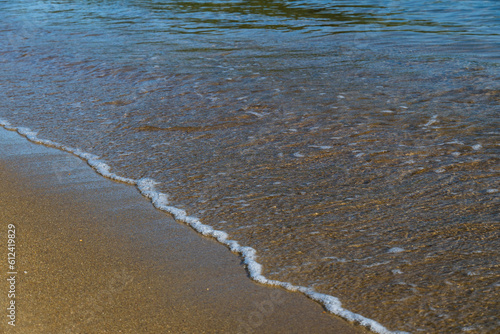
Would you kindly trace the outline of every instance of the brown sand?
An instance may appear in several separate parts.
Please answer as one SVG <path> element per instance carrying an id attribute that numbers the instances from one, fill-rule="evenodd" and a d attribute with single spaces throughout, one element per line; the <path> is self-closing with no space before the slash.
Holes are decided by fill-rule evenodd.
<path id="1" fill-rule="evenodd" d="M 0 285 L 1 333 L 321 333 L 367 333 L 364 329 L 324 312 L 321 306 L 300 294 L 256 284 L 248 278 L 240 259 L 223 246 L 210 239 L 202 237 L 187 227 L 174 221 L 170 216 L 157 210 L 131 186 L 110 181 L 97 174 L 81 160 L 69 154 L 29 142 L 15 133 L 0 129 L 0 234 L 3 246 L 1 266 L 3 280 Z M 14 224 L 16 232 L 15 299 L 8 298 L 7 233 L 9 224 Z M 15 327 L 8 325 L 7 308 L 11 299 L 16 301 Z"/>

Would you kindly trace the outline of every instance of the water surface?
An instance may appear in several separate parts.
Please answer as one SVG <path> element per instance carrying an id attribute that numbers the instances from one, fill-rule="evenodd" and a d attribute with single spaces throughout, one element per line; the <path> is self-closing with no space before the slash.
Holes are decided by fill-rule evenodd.
<path id="1" fill-rule="evenodd" d="M 340 298 L 345 308 L 377 321 L 393 331 L 454 333 L 493 333 L 499 331 L 498 204 L 499 175 L 498 164 L 500 49 L 500 3 L 496 1 L 311 1 L 0 1 L 0 118 L 38 131 L 40 136 L 102 156 L 117 174 L 136 179 L 147 176 L 160 182 L 159 189 L 168 194 L 170 202 L 218 229 L 228 232 L 231 238 L 256 249 L 267 277 L 306 286 Z"/>

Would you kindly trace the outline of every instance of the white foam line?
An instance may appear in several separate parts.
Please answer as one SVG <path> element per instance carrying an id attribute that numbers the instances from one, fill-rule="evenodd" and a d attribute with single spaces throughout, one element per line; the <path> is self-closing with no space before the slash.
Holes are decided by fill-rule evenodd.
<path id="1" fill-rule="evenodd" d="M 357 323 L 376 333 L 383 334 L 407 334 L 407 332 L 389 330 L 374 320 L 365 317 L 343 308 L 339 299 L 330 295 L 319 293 L 310 288 L 294 285 L 290 283 L 269 279 L 262 275 L 262 265 L 257 262 L 256 250 L 251 247 L 241 246 L 237 241 L 228 239 L 229 235 L 226 232 L 217 230 L 210 226 L 202 223 L 198 218 L 188 216 L 185 210 L 180 209 L 170 205 L 166 194 L 156 191 L 155 186 L 159 183 L 149 178 L 136 180 L 122 177 L 110 172 L 110 166 L 100 160 L 98 156 L 45 139 L 39 139 L 36 133 L 27 128 L 12 126 L 9 122 L 0 119 L 0 126 L 3 126 L 6 130 L 15 131 L 32 142 L 59 149 L 77 156 L 84 160 L 100 174 L 108 178 L 136 186 L 142 195 L 150 199 L 153 205 L 158 209 L 169 213 L 177 220 L 186 223 L 202 235 L 212 237 L 222 244 L 226 245 L 231 251 L 240 254 L 247 268 L 250 278 L 257 282 L 273 286 L 278 286 L 290 291 L 299 292 L 320 303 L 330 312 L 352 322 Z"/>
<path id="2" fill-rule="evenodd" d="M 0 125 L 6 129 L 11 131 L 15 131 L 29 140 L 34 143 L 41 144 L 45 146 L 53 147 L 77 156 L 84 160 L 100 174 L 108 178 L 121 182 L 127 183 L 135 186 L 137 182 L 133 179 L 122 177 L 110 172 L 110 166 L 99 160 L 98 156 L 54 142 L 50 140 L 43 139 L 39 139 L 36 132 L 24 127 L 14 127 L 9 122 L 0 119 Z"/>

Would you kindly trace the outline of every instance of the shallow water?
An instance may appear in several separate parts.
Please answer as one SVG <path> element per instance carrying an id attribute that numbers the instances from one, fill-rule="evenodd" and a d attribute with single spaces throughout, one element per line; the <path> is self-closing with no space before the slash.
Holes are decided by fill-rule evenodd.
<path id="1" fill-rule="evenodd" d="M 133 178 L 150 177 L 162 183 L 157 188 L 168 194 L 170 202 L 257 251 L 267 277 L 306 286 L 340 298 L 345 308 L 377 321 L 393 331 L 494 333 L 500 329 L 499 310 L 498 228 L 500 72 L 500 4 L 496 1 L 306 1 L 36 1 L 0 2 L 0 118 L 38 131 L 40 136 L 102 156 L 117 174 Z"/>

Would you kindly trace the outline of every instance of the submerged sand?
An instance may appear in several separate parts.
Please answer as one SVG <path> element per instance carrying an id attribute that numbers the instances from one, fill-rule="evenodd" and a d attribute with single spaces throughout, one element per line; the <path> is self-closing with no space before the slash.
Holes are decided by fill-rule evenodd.
<path id="1" fill-rule="evenodd" d="M 0 331 L 7 333 L 286 333 L 362 333 L 367 331 L 325 312 L 323 307 L 300 294 L 256 284 L 248 278 L 240 258 L 212 239 L 202 237 L 162 212 L 156 210 L 133 186 L 117 183 L 103 178 L 78 158 L 63 152 L 31 143 L 17 134 L 0 129 L 0 232 L 4 245 L 3 276 L 8 278 L 6 241 L 9 223 L 16 227 L 15 298 L 8 298 L 9 283 L 6 279 L 2 280 L 0 297 L 3 313 Z M 7 307 L 11 300 L 15 300 L 15 327 L 8 324 Z"/>

